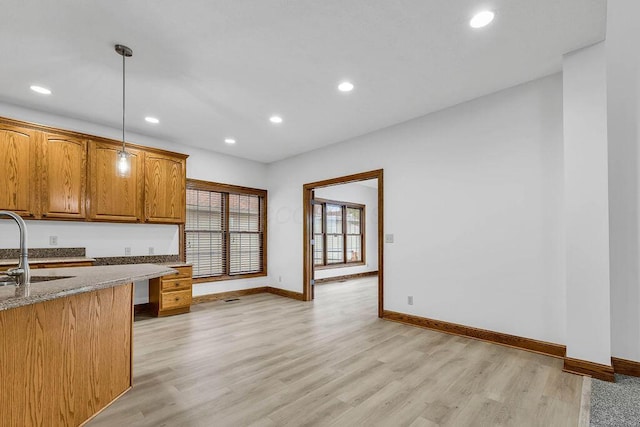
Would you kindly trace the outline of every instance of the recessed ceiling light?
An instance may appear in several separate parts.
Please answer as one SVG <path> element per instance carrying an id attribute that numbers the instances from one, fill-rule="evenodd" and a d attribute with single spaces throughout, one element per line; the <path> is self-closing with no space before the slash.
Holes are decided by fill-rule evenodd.
<path id="1" fill-rule="evenodd" d="M 495 17 L 495 13 L 491 11 L 482 11 L 477 14 L 470 20 L 469 25 L 473 28 L 480 28 L 484 27 L 493 21 L 494 17 Z"/>
<path id="2" fill-rule="evenodd" d="M 232 138 L 225 138 L 224 142 L 228 144 L 235 144 L 236 142 L 236 140 Z"/>
<path id="3" fill-rule="evenodd" d="M 40 94 L 49 95 L 52 93 L 50 89 L 36 85 L 31 85 L 30 88 L 31 90 Z"/>
<path id="4" fill-rule="evenodd" d="M 342 92 L 349 92 L 353 90 L 354 89 L 354 85 L 351 82 L 345 81 L 338 85 L 338 89 Z"/>
<path id="5" fill-rule="evenodd" d="M 283 121 L 282 117 L 275 115 L 274 115 L 269 118 L 270 122 L 277 124 L 279 124 L 283 122 Z"/>
<path id="6" fill-rule="evenodd" d="M 149 117 L 145 117 L 145 121 L 149 122 L 147 123 L 157 124 L 159 123 L 159 119 L 156 119 L 158 118 L 147 116 Z"/>

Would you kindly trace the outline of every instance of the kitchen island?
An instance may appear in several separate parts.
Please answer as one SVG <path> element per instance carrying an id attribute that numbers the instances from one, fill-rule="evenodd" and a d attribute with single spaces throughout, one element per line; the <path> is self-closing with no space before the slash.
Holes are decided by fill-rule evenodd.
<path id="1" fill-rule="evenodd" d="M 38 270 L 33 275 L 39 281 L 30 285 L 28 292 L 15 286 L 0 286 L 0 426 L 28 426 L 33 425 L 60 426 L 75 426 L 83 424 L 132 387 L 133 282 L 171 274 L 176 271 L 168 267 L 150 264 L 63 268 Z"/>

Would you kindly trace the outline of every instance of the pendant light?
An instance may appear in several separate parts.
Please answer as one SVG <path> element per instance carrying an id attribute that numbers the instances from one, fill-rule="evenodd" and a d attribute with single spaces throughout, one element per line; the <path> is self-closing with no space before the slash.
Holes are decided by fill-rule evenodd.
<path id="1" fill-rule="evenodd" d="M 118 44 L 115 47 L 115 51 L 122 56 L 122 150 L 117 152 L 116 171 L 117 176 L 125 178 L 129 177 L 131 172 L 131 154 L 126 151 L 125 136 L 125 60 L 126 57 L 131 57 L 133 53 L 129 47 Z"/>

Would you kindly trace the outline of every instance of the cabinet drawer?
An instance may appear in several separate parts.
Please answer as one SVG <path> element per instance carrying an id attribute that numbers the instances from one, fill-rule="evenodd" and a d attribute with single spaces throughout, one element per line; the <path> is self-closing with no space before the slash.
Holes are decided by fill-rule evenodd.
<path id="1" fill-rule="evenodd" d="M 188 266 L 184 267 L 171 267 L 178 271 L 178 273 L 173 275 L 164 276 L 163 280 L 164 279 L 190 278 L 191 278 L 192 274 L 192 268 L 191 266 Z"/>
<path id="2" fill-rule="evenodd" d="M 192 281 L 190 278 L 186 278 L 168 279 L 163 278 L 161 282 L 161 291 L 165 292 L 166 291 L 171 291 L 184 290 L 191 289 Z"/>
<path id="3" fill-rule="evenodd" d="M 190 306 L 192 298 L 191 289 L 179 291 L 171 292 L 166 292 L 161 294 L 161 310 L 184 307 Z"/>

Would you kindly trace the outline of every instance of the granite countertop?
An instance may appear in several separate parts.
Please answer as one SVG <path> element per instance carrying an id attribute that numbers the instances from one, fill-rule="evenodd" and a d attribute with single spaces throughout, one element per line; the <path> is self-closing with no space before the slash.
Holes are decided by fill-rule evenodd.
<path id="1" fill-rule="evenodd" d="M 64 263 L 87 262 L 93 262 L 96 260 L 94 258 L 82 257 L 50 257 L 48 258 L 34 258 L 36 259 L 29 258 L 28 263 L 32 265 L 48 263 Z M 19 261 L 18 259 L 0 259 L 0 266 L 11 266 L 18 265 Z"/>
<path id="2" fill-rule="evenodd" d="M 55 268 L 32 270 L 32 277 L 66 277 L 64 278 L 34 283 L 30 284 L 30 294 L 23 296 L 16 296 L 16 292 L 25 291 L 16 286 L 0 286 L 0 311 L 33 304 L 77 294 L 116 286 L 136 281 L 148 279 L 176 273 L 172 268 L 154 264 L 129 264 L 125 265 L 86 267 Z"/>

